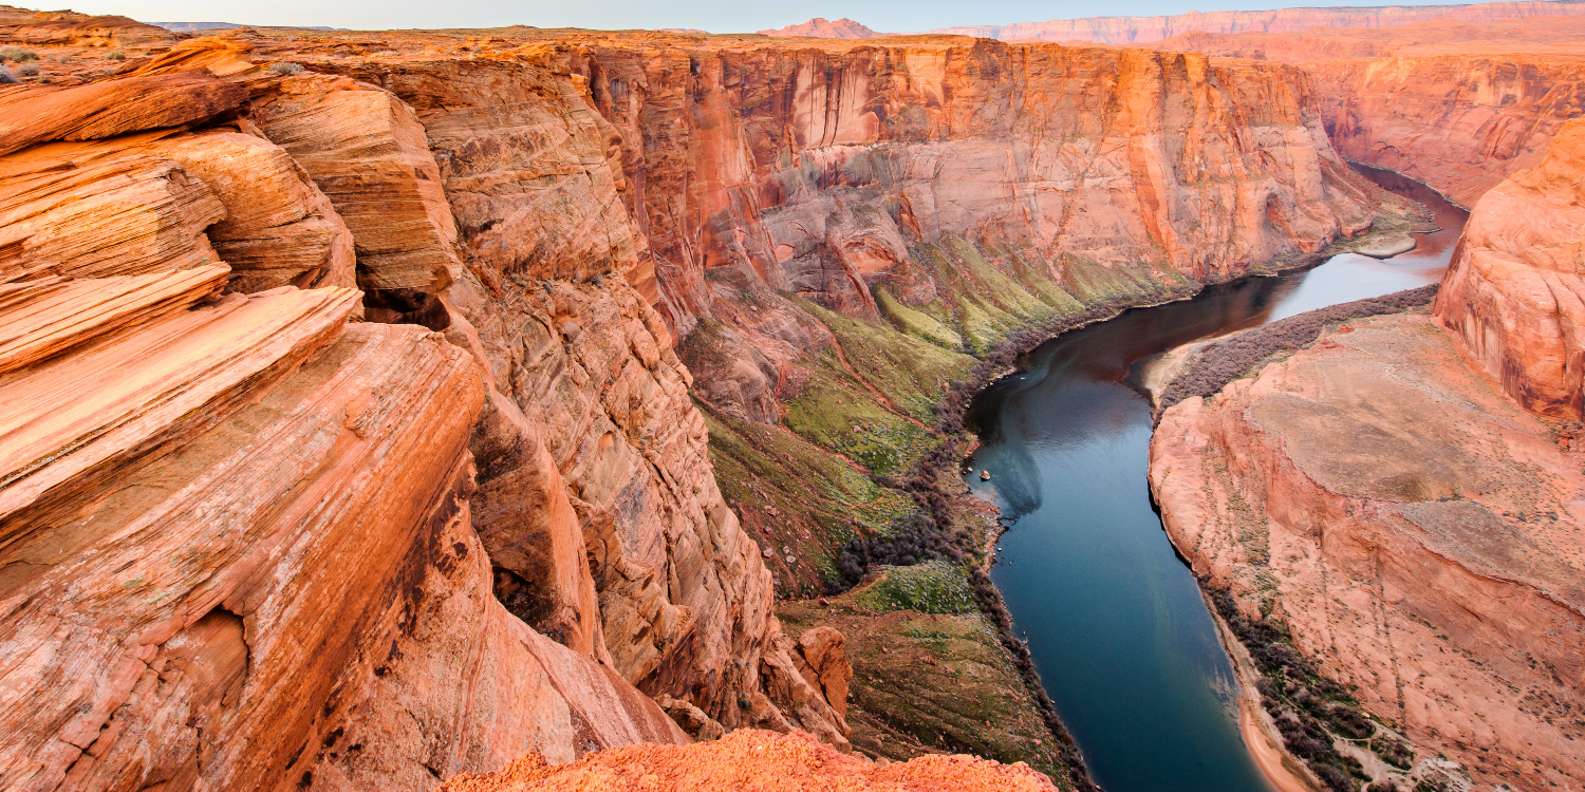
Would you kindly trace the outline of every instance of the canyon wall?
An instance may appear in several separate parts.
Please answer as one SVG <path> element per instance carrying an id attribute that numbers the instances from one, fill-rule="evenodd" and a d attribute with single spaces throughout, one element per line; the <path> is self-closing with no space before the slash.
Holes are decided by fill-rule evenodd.
<path id="1" fill-rule="evenodd" d="M 1168 16 L 1098 17 L 944 28 L 933 33 L 965 35 L 1011 41 L 1086 42 L 1118 45 L 1151 44 L 1187 34 L 1231 34 L 1251 32 L 1293 33 L 1340 28 L 1381 28 L 1453 18 L 1476 23 L 1488 23 L 1516 19 L 1544 19 L 1578 13 L 1568 2 L 1514 2 L 1459 5 L 1389 6 L 1321 8 L 1308 7 L 1242 11 L 1195 12 Z"/>
<path id="2" fill-rule="evenodd" d="M 1266 667 L 1260 690 L 1292 750 L 1317 757 L 1334 748 L 1348 759 L 1327 762 L 1347 780 L 1349 758 L 1366 776 L 1410 783 L 1449 775 L 1434 756 L 1445 755 L 1481 786 L 1562 787 L 1581 784 L 1585 666 L 1585 562 L 1579 539 L 1585 488 L 1577 439 L 1581 381 L 1578 331 L 1585 260 L 1580 247 L 1581 136 L 1578 123 L 1563 128 L 1543 163 L 1497 185 L 1478 202 L 1430 315 L 1419 312 L 1341 322 L 1314 342 L 1228 384 L 1212 397 L 1192 397 L 1165 411 L 1152 442 L 1150 478 L 1168 533 L 1208 588 L 1230 595 L 1228 613 Z M 1307 661 L 1342 687 L 1320 696 L 1300 683 Z M 1395 746 L 1399 735 L 1415 748 L 1410 755 Z M 1374 722 L 1347 713 L 1361 706 Z"/>
<path id="3" fill-rule="evenodd" d="M 298 162 L 241 118 L 249 91 L 198 73 L 134 78 L 84 87 L 115 97 L 114 123 L 102 123 L 105 104 L 60 102 L 70 90 L 15 88 L 5 94 L 8 118 L 62 120 L 74 143 L 31 138 L 0 160 L 0 327 L 0 568 L 6 737 L 0 744 L 0 779 L 14 789 L 256 787 L 419 789 L 456 772 L 492 770 L 529 750 L 561 762 L 600 747 L 687 739 L 660 709 L 611 670 L 532 631 L 493 599 L 490 563 L 470 522 L 474 464 L 468 448 L 487 388 L 469 352 L 420 327 L 362 322 L 347 221 Z M 363 186 L 374 193 L 400 193 L 401 175 L 368 167 Z"/>
<path id="4" fill-rule="evenodd" d="M 1526 408 L 1545 416 L 1578 421 L 1585 410 L 1585 249 L 1585 139 L 1585 119 L 1566 125 L 1553 139 L 1545 159 L 1536 167 L 1516 174 L 1481 196 L 1436 301 L 1435 314 L 1446 326 L 1458 333 L 1473 357 L 1502 384 L 1504 390 Z"/>
<path id="5" fill-rule="evenodd" d="M 1103 306 L 1144 303 L 1186 293 L 1200 284 L 1302 259 L 1371 225 L 1380 197 L 1341 162 L 1327 144 L 1307 81 L 1296 71 L 1182 55 L 1014 46 L 957 40 L 773 45 L 750 39 L 588 34 L 544 40 L 531 34 L 486 44 L 459 38 L 450 47 L 501 54 L 468 62 L 468 70 L 398 59 L 325 54 L 311 64 L 386 86 L 416 107 L 440 153 L 465 245 L 500 268 L 548 267 L 574 278 L 609 269 L 656 307 L 692 376 L 691 391 L 706 407 L 727 497 L 766 548 L 765 561 L 783 585 L 813 593 L 839 580 L 838 553 L 857 537 L 924 519 L 911 499 L 874 478 L 903 475 L 933 442 L 927 425 L 946 386 L 1009 333 Z M 494 196 L 506 192 L 504 145 L 472 118 L 529 109 L 551 106 L 564 121 L 526 126 L 567 153 L 537 154 L 533 212 L 490 209 Z M 471 91 L 515 96 L 514 80 L 540 86 L 501 110 L 458 111 Z"/>
<path id="6" fill-rule="evenodd" d="M 148 49 L 144 58 L 81 42 L 43 59 L 49 80 L 0 89 L 2 309 L 27 319 L 1 347 L 0 388 L 10 389 L 4 508 L 12 659 L 3 690 L 18 718 L 4 747 L 5 777 L 31 789 L 104 782 L 226 785 L 264 777 L 326 788 L 415 787 L 533 750 L 553 763 L 629 742 L 686 740 L 655 702 L 700 735 L 743 726 L 806 730 L 845 746 L 839 665 L 829 641 L 794 643 L 776 621 L 774 579 L 813 590 L 842 581 L 835 557 L 855 537 L 902 537 L 932 514 L 897 483 L 934 443 L 934 404 L 989 349 L 1018 330 L 1187 294 L 1203 283 L 1299 262 L 1373 225 L 1382 197 L 1333 153 L 1301 71 L 1197 56 L 937 39 L 877 45 L 773 45 L 759 39 L 503 31 L 388 34 L 243 31 Z M 21 705 L 66 678 L 65 693 L 44 708 Z"/>
<path id="7" fill-rule="evenodd" d="M 1402 173 L 1429 184 L 1466 208 L 1508 175 L 1538 163 L 1560 125 L 1585 113 L 1585 4 L 1545 3 L 1545 14 L 1493 18 L 1484 13 L 1488 6 L 1453 7 L 1442 17 L 1382 27 L 1363 25 L 1301 32 L 1180 35 L 1161 43 L 1162 47 L 1284 62 L 1300 66 L 1312 75 L 1334 146 L 1345 158 Z"/>

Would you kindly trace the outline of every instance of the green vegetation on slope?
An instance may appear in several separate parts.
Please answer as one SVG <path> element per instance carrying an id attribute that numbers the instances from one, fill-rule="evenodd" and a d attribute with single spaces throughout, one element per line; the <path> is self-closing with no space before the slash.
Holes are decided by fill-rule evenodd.
<path id="1" fill-rule="evenodd" d="M 854 747 L 867 755 L 902 760 L 930 752 L 971 753 L 1004 762 L 1022 761 L 1052 777 L 1061 789 L 1072 789 L 1060 744 L 1052 737 L 1010 654 L 1001 644 L 991 623 L 971 605 L 963 606 L 957 596 L 971 594 L 963 571 L 946 564 L 885 568 L 876 579 L 844 595 L 817 601 L 786 602 L 778 611 L 783 623 L 795 634 L 818 625 L 834 626 L 847 636 L 847 654 L 854 667 L 847 717 Z M 917 597 L 942 609 L 934 613 L 906 606 Z"/>
<path id="2" fill-rule="evenodd" d="M 884 537 L 919 511 L 916 503 L 908 494 L 878 484 L 868 474 L 781 426 L 767 425 L 718 414 L 701 404 L 710 433 L 710 449 L 717 480 L 727 500 L 736 507 L 747 526 L 769 552 L 766 562 L 784 586 L 809 595 L 840 584 L 836 556 L 860 530 Z"/>

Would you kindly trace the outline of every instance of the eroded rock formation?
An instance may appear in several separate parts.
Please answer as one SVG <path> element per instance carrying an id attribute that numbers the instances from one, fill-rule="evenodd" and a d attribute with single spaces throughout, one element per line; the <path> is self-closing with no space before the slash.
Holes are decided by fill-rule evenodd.
<path id="1" fill-rule="evenodd" d="M 980 355 L 1017 330 L 1189 293 L 1200 284 L 1299 262 L 1372 225 L 1383 198 L 1329 147 L 1310 82 L 1298 69 L 1183 54 L 1010 45 L 951 38 L 845 43 L 515 30 L 392 34 L 239 31 L 122 58 L 89 59 L 60 80 L 0 92 L 8 111 L 0 175 L 0 384 L 7 436 L 0 481 L 8 642 L 21 647 L 0 689 L 17 710 L 42 687 L 61 686 L 60 699 L 18 716 L 0 770 L 28 789 L 106 783 L 228 786 L 263 778 L 330 788 L 415 788 L 531 751 L 554 763 L 620 744 L 686 740 L 651 696 L 698 735 L 745 726 L 806 730 L 843 746 L 847 664 L 838 635 L 811 629 L 794 642 L 775 619 L 772 571 L 802 585 L 828 582 L 837 548 L 872 522 L 908 526 L 931 518 L 896 482 L 932 443 L 933 403 Z M 708 436 L 717 426 L 750 443 L 718 486 Z M 790 459 L 843 502 L 822 505 L 768 472 Z M 767 543 L 757 546 L 721 492 L 725 486 Z"/>
<path id="2" fill-rule="evenodd" d="M 1465 346 L 1479 363 L 1502 383 L 1504 390 L 1528 409 L 1550 417 L 1579 420 L 1585 408 L 1585 258 L 1585 120 L 1566 125 L 1553 140 L 1546 157 L 1537 167 L 1517 173 L 1481 197 L 1436 302 L 1436 317 L 1460 335 Z"/>
<path id="3" fill-rule="evenodd" d="M 426 788 L 440 775 L 493 769 L 529 750 L 559 762 L 610 745 L 686 740 L 661 710 L 606 665 L 537 634 L 494 601 L 490 563 L 471 524 L 472 438 L 487 389 L 470 351 L 419 327 L 355 322 L 363 296 L 352 286 L 352 242 L 340 214 L 290 155 L 262 138 L 223 129 L 145 131 L 205 120 L 214 110 L 171 116 L 186 89 L 194 107 L 210 107 L 211 78 L 160 79 L 161 90 L 142 92 L 111 84 L 95 95 L 121 95 L 114 125 L 91 126 L 105 105 L 85 101 L 77 118 L 54 104 L 59 130 L 94 129 L 88 143 L 34 141 L 0 160 L 6 199 L 0 299 L 0 631 L 0 697 L 8 714 L 0 770 L 6 788 L 227 787 L 276 783 L 321 788 Z"/>
<path id="4" fill-rule="evenodd" d="M 1362 24 L 1301 32 L 1180 35 L 1161 44 L 1165 47 L 1281 61 L 1298 65 L 1312 74 L 1333 145 L 1348 159 L 1400 172 L 1431 185 L 1467 208 L 1506 176 L 1537 164 L 1560 125 L 1585 113 L 1585 58 L 1580 55 L 1585 36 L 1585 7 L 1570 2 L 1496 5 L 1448 6 L 1440 17 L 1384 26 Z M 1505 9 L 1517 12 L 1505 18 L 1488 13 Z"/>
<path id="5" fill-rule="evenodd" d="M 1581 129 L 1573 124 L 1559 134 L 1545 162 L 1492 188 L 1478 203 L 1430 317 L 1424 311 L 1342 322 L 1313 342 L 1208 396 L 1193 396 L 1166 410 L 1152 442 L 1150 478 L 1168 533 L 1209 588 L 1228 593 L 1240 618 L 1269 644 L 1250 648 L 1271 667 L 1261 689 L 1282 724 L 1312 717 L 1374 753 L 1338 745 L 1376 778 L 1435 775 L 1437 753 L 1453 759 L 1480 785 L 1537 788 L 1580 784 L 1585 640 L 1585 559 L 1581 553 L 1585 480 L 1575 442 L 1580 401 L 1580 287 L 1585 264 L 1580 247 Z M 1323 705 L 1287 684 L 1295 652 L 1348 689 Z M 1381 725 L 1347 714 L 1355 698 Z M 1394 749 L 1397 732 L 1418 749 L 1413 757 Z M 1303 730 L 1293 726 L 1288 746 L 1305 751 Z"/>

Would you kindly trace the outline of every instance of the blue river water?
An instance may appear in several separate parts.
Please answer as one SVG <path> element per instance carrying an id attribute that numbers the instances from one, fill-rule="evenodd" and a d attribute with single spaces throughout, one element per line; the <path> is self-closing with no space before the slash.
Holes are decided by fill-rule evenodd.
<path id="1" fill-rule="evenodd" d="M 978 395 L 968 415 L 983 444 L 974 456 L 970 487 L 1000 507 L 1011 528 L 1003 538 L 991 576 L 1006 598 L 1018 634 L 1027 640 L 1043 682 L 1079 746 L 1095 780 L 1109 792 L 1268 790 L 1243 744 L 1236 723 L 1236 680 L 1193 576 L 1168 542 L 1149 495 L 1146 474 L 1152 420 L 1149 402 L 1126 382 L 1138 361 L 1180 345 L 1330 305 L 1434 283 L 1441 277 L 1466 216 L 1426 187 L 1388 173 L 1366 171 L 1368 178 L 1430 206 L 1442 230 L 1418 236 L 1416 250 L 1387 260 L 1343 253 L 1312 269 L 1209 288 L 1192 300 L 1125 313 L 1114 319 L 1055 338 L 1025 356 L 1018 371 Z M 990 483 L 977 480 L 981 468 L 993 472 Z"/>

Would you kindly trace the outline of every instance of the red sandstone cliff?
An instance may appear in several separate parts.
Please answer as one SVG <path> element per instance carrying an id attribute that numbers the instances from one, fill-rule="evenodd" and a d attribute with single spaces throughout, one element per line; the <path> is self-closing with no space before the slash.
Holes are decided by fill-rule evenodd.
<path id="1" fill-rule="evenodd" d="M 1585 152 L 1585 121 L 1575 121 L 1564 127 L 1552 141 L 1545 158 L 1538 166 L 1516 174 L 1481 196 L 1434 306 L 1438 319 L 1461 336 L 1465 346 L 1484 369 L 1500 380 L 1505 391 L 1527 408 L 1550 417 L 1579 420 L 1585 410 L 1585 298 Z"/>
<path id="2" fill-rule="evenodd" d="M 1170 536 L 1209 587 L 1230 592 L 1244 618 L 1269 624 L 1328 677 L 1344 684 L 1382 725 L 1363 727 L 1380 735 L 1389 727 L 1416 746 L 1415 778 L 1439 771 L 1426 757 L 1440 753 L 1462 764 L 1479 785 L 1524 788 L 1578 785 L 1585 776 L 1581 750 L 1585 638 L 1585 562 L 1578 527 L 1585 523 L 1585 478 L 1573 440 L 1581 402 L 1581 287 L 1585 282 L 1580 185 L 1585 174 L 1585 128 L 1566 125 L 1541 163 L 1502 182 L 1479 200 L 1436 301 L 1434 318 L 1419 312 L 1344 323 L 1308 347 L 1226 386 L 1212 398 L 1194 398 L 1166 410 L 1152 442 L 1150 480 Z M 1314 700 L 1295 697 L 1282 684 L 1260 687 L 1275 711 L 1314 712 Z M 1371 754 L 1348 748 L 1374 776 L 1403 777 Z M 1251 647 L 1268 658 L 1284 656 L 1267 646 Z"/>
<path id="3" fill-rule="evenodd" d="M 83 55 L 59 81 L 4 89 L 0 137 L 0 306 L 14 335 L 0 337 L 8 471 L 0 481 L 10 642 L 19 647 L 0 690 L 15 711 L 0 770 L 28 789 L 102 782 L 230 785 L 264 777 L 338 788 L 410 788 L 533 750 L 556 762 L 599 748 L 684 737 L 641 691 L 705 734 L 726 725 L 806 729 L 841 745 L 840 667 L 780 632 L 767 556 L 783 569 L 813 560 L 755 545 L 717 486 L 698 395 L 715 413 L 812 448 L 860 482 L 905 458 L 847 455 L 847 414 L 811 408 L 809 394 L 841 390 L 913 433 L 950 375 L 1007 332 L 1072 312 L 1157 298 L 1310 254 L 1369 225 L 1379 197 L 1331 152 L 1306 82 L 1296 70 L 1190 56 L 935 40 L 865 46 L 509 30 L 396 35 L 251 33 L 184 42 L 136 61 Z M 907 403 L 870 380 L 919 360 L 941 361 Z M 64 691 L 44 707 L 23 706 L 44 686 Z M 840 421 L 838 443 L 816 422 Z"/>
<path id="4" fill-rule="evenodd" d="M 1508 175 L 1538 162 L 1559 125 L 1585 112 L 1585 7 L 1578 4 L 1537 4 L 1546 14 L 1491 18 L 1484 11 L 1492 6 L 1454 7 L 1443 17 L 1384 27 L 1360 26 L 1290 33 L 1187 34 L 1162 43 L 1164 47 L 1296 63 L 1311 73 L 1333 143 L 1346 158 L 1411 175 L 1467 206 Z"/>

